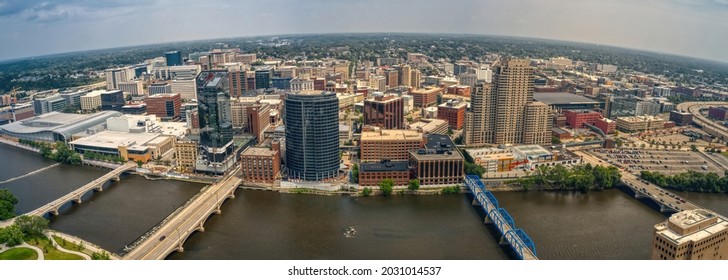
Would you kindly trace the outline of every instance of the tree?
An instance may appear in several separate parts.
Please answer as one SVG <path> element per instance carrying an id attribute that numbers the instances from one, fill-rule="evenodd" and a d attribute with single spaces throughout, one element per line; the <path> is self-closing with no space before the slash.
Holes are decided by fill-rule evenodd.
<path id="1" fill-rule="evenodd" d="M 383 196 L 387 196 L 391 195 L 392 191 L 393 191 L 394 183 L 392 179 L 383 179 L 379 184 L 380 191 L 381 191 Z"/>
<path id="2" fill-rule="evenodd" d="M 43 236 L 43 232 L 48 228 L 48 220 L 40 216 L 32 216 L 22 215 L 24 216 L 17 217 L 14 222 L 14 225 L 18 226 L 25 236 L 35 237 L 39 237 Z"/>
<path id="3" fill-rule="evenodd" d="M 18 199 L 7 189 L 0 189 L 0 220 L 6 220 L 15 217 L 15 206 L 18 202 Z"/>
<path id="4" fill-rule="evenodd" d="M 365 187 L 362 191 L 362 196 L 367 196 L 371 195 L 372 191 L 372 189 L 368 187 Z"/>
<path id="5" fill-rule="evenodd" d="M 351 177 L 352 182 L 357 183 L 358 183 L 359 179 L 358 180 L 359 174 L 359 168 L 358 164 L 354 164 L 352 168 L 352 174 L 351 172 L 352 179 Z"/>
<path id="6" fill-rule="evenodd" d="M 420 183 L 419 179 L 413 179 L 411 180 L 410 180 L 408 185 L 408 189 L 414 191 L 418 190 L 420 187 Z"/>
<path id="7" fill-rule="evenodd" d="M 104 251 L 100 252 L 93 252 L 91 255 L 92 260 L 110 260 L 110 256 L 108 252 Z"/>
<path id="8" fill-rule="evenodd" d="M 137 160 L 136 162 L 138 167 L 141 168 L 143 164 L 143 162 L 141 160 Z"/>
<path id="9" fill-rule="evenodd" d="M 23 233 L 17 225 L 12 225 L 4 228 L 0 228 L 0 244 L 5 244 L 10 247 L 12 247 L 20 244 L 24 241 L 24 237 Z"/>
<path id="10" fill-rule="evenodd" d="M 698 151 L 698 149 L 696 145 L 695 144 L 691 144 L 690 147 L 691 151 L 696 152 Z"/>
<path id="11" fill-rule="evenodd" d="M 477 164 L 473 163 L 465 162 L 465 173 L 468 175 L 478 175 L 480 178 L 485 172 L 485 168 Z"/>

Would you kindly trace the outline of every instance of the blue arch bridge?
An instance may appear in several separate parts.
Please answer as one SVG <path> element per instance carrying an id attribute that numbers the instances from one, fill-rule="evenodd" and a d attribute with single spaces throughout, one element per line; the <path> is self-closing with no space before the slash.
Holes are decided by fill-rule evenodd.
<path id="1" fill-rule="evenodd" d="M 481 207 L 485 214 L 485 223 L 490 223 L 494 225 L 501 235 L 500 243 L 508 245 L 513 248 L 519 259 L 526 260 L 537 260 L 536 251 L 536 246 L 527 234 L 521 229 L 515 227 L 515 223 L 513 219 L 504 208 L 499 207 L 498 201 L 492 193 L 486 190 L 485 186 L 477 175 L 467 175 L 465 179 L 465 184 L 473 195 L 473 205 Z"/>

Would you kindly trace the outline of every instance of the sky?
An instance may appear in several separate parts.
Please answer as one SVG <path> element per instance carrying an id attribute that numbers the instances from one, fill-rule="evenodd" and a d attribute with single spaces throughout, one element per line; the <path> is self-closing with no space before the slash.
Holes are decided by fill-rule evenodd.
<path id="1" fill-rule="evenodd" d="M 728 62 L 728 0 L 445 0 L 254 0 L 56 0 L 48 1 L 26 0 L 0 0 L 0 61 L 10 59 L 57 53 L 179 41 L 264 35 L 322 33 L 373 32 L 462 33 L 539 38 L 592 43 L 668 53 Z"/>

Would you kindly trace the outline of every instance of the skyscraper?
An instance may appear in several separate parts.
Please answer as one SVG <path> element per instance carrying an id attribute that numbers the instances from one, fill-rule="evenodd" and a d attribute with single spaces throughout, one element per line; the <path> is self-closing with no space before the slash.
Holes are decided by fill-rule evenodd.
<path id="1" fill-rule="evenodd" d="M 203 71 L 197 77 L 198 105 L 198 114 L 200 130 L 200 150 L 195 170 L 210 173 L 220 174 L 225 172 L 233 166 L 236 160 L 234 154 L 235 147 L 232 140 L 233 132 L 231 118 L 230 98 L 229 94 L 228 75 L 227 71 Z"/>
<path id="2" fill-rule="evenodd" d="M 466 145 L 481 145 L 486 143 L 507 144 L 549 144 L 551 138 L 547 137 L 550 130 L 550 122 L 546 121 L 550 112 L 547 104 L 533 101 L 533 69 L 529 64 L 529 60 L 509 58 L 501 60 L 494 70 L 493 84 L 478 83 L 471 95 L 471 108 L 467 114 L 465 137 Z"/>
<path id="3" fill-rule="evenodd" d="M 166 63 L 167 66 L 178 66 L 183 64 L 181 53 L 178 51 L 171 51 L 165 53 Z"/>
<path id="4" fill-rule="evenodd" d="M 402 98 L 389 95 L 387 96 L 378 96 L 372 97 L 364 101 L 364 108 L 363 112 L 364 116 L 364 124 L 376 126 L 386 129 L 400 129 L 404 128 L 403 121 L 404 123 L 404 108 L 403 110 L 404 103 Z"/>
<path id="5" fill-rule="evenodd" d="M 338 174 L 339 162 L 338 111 L 338 100 L 334 92 L 316 91 L 302 91 L 288 93 L 285 98 L 286 151 L 286 163 L 289 177 L 307 180 L 319 180 L 334 177 Z"/>

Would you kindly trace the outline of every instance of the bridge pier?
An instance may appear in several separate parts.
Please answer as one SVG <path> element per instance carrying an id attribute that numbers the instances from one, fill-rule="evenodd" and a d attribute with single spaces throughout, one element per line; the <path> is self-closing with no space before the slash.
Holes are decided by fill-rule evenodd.
<path id="1" fill-rule="evenodd" d="M 221 213 L 221 209 L 222 203 L 219 203 L 214 211 L 215 214 L 220 215 Z"/>
<path id="2" fill-rule="evenodd" d="M 110 180 L 114 181 L 118 181 L 116 182 L 120 181 L 120 175 L 116 175 L 116 176 L 110 178 Z"/>
<path id="3" fill-rule="evenodd" d="M 499 240 L 499 245 L 509 245 L 509 244 L 505 236 L 506 235 L 502 235 Z"/>
<path id="4" fill-rule="evenodd" d="M 204 221 L 205 220 L 201 221 L 196 229 L 196 230 L 200 232 L 204 232 L 205 230 L 204 225 Z"/>
<path id="5" fill-rule="evenodd" d="M 183 243 L 181 242 L 176 246 L 175 250 L 180 253 L 184 252 Z"/>
<path id="6" fill-rule="evenodd" d="M 488 216 L 486 215 L 484 219 L 484 223 L 487 224 L 492 224 L 494 223 L 492 219 Z"/>
<path id="7" fill-rule="evenodd" d="M 94 191 L 100 192 L 103 191 L 103 183 L 99 184 L 95 187 L 94 186 Z"/>
<path id="8" fill-rule="evenodd" d="M 59 209 L 57 208 L 53 209 L 49 212 L 49 213 L 55 216 L 59 216 Z"/>
<path id="9" fill-rule="evenodd" d="M 480 202 L 476 199 L 478 198 L 474 198 L 472 204 L 472 206 L 481 206 Z"/>
<path id="10" fill-rule="evenodd" d="M 76 196 L 73 200 L 73 202 L 78 203 L 76 204 L 81 204 L 82 203 L 82 199 L 81 199 L 83 194 Z"/>

